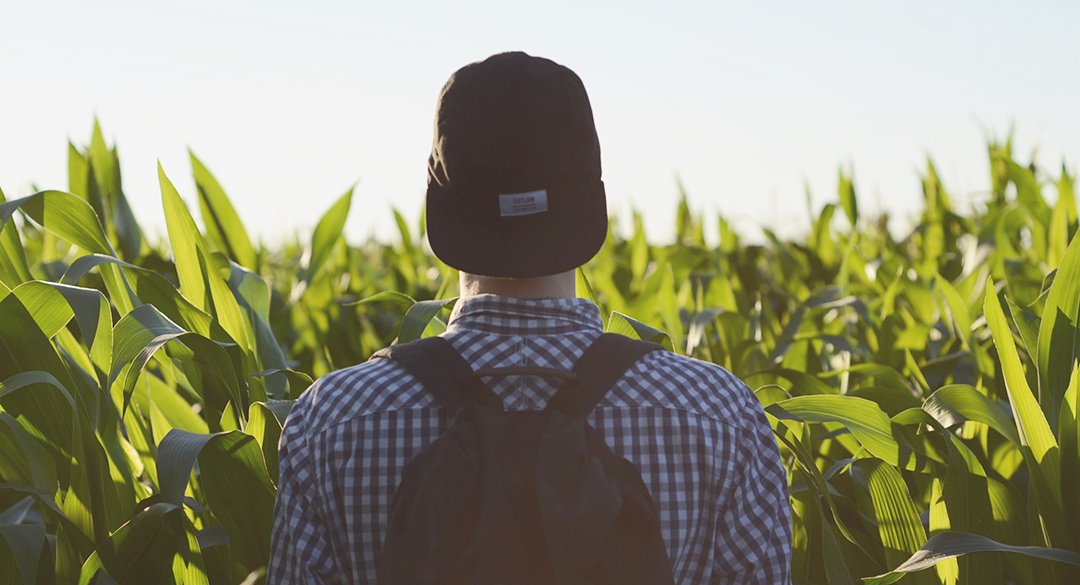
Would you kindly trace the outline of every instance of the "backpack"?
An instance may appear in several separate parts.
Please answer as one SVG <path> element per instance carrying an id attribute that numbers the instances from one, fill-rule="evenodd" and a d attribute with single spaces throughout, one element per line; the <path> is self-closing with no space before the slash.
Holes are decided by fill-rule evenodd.
<path id="1" fill-rule="evenodd" d="M 378 583 L 389 585 L 673 585 L 672 569 L 661 534 L 656 508 L 636 466 L 613 452 L 586 418 L 613 384 L 641 357 L 661 346 L 605 332 L 585 352 L 571 372 L 541 368 L 500 368 L 475 372 L 444 338 L 432 337 L 384 349 L 371 357 L 393 360 L 411 373 L 452 417 L 448 429 L 406 465 L 391 508 L 384 546 L 377 568 Z M 543 411 L 504 412 L 501 400 L 481 379 L 502 375 L 552 375 L 565 380 Z"/>

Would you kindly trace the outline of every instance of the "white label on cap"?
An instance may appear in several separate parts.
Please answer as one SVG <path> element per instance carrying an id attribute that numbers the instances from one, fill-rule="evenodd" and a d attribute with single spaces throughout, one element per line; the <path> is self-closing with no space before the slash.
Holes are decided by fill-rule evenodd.
<path id="1" fill-rule="evenodd" d="M 548 211 L 548 195 L 545 189 L 522 193 L 508 194 L 499 194 L 500 209 L 500 213 L 502 217 L 530 215 Z"/>

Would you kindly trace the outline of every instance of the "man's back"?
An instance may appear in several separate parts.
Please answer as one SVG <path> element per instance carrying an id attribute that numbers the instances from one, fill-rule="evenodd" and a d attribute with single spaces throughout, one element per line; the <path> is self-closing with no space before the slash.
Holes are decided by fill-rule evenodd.
<path id="1" fill-rule="evenodd" d="M 721 367 L 665 352 L 655 352 L 640 360 L 608 393 L 588 419 L 617 453 L 637 465 L 655 503 L 677 583 L 787 583 L 790 548 L 790 523 L 785 474 L 761 407 L 746 385 Z M 404 466 L 446 428 L 449 418 L 411 375 L 389 360 L 378 360 L 331 373 L 306 392 L 289 418 L 281 442 L 281 470 L 269 580 L 273 583 L 373 583 L 391 506 Z M 445 336 L 474 368 L 526 366 L 568 370 L 601 332 L 597 306 L 580 299 L 520 299 L 482 294 L 459 300 Z M 539 410 L 555 392 L 556 383 L 539 377 L 510 377 L 490 382 L 508 410 Z"/>

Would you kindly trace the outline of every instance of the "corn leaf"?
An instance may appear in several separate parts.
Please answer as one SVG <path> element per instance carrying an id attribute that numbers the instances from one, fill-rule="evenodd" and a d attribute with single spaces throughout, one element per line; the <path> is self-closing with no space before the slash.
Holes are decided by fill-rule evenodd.
<path id="1" fill-rule="evenodd" d="M 181 292 L 185 298 L 201 310 L 208 311 L 211 307 L 207 294 L 207 267 L 197 248 L 200 237 L 197 227 L 188 212 L 178 193 L 159 163 L 158 174 L 168 233 Z"/>
<path id="2" fill-rule="evenodd" d="M 919 517 L 919 513 L 913 502 L 902 477 L 895 467 L 875 459 L 864 459 L 858 462 L 866 474 L 878 531 L 884 548 L 885 559 L 888 566 L 895 566 L 901 563 L 922 546 L 926 541 L 926 535 Z"/>
<path id="3" fill-rule="evenodd" d="M 210 509 L 230 536 L 230 550 L 243 560 L 245 566 L 261 567 L 266 565 L 269 554 L 272 509 L 274 502 L 274 488 L 267 471 L 262 450 L 254 437 L 239 431 L 232 431 L 203 435 L 174 430 L 169 432 L 158 447 L 158 475 L 162 483 L 162 493 L 165 500 L 174 504 L 181 502 L 195 462 L 199 461 L 199 481 Z"/>
<path id="4" fill-rule="evenodd" d="M 350 188 L 337 200 L 318 222 L 312 236 L 310 251 L 303 268 L 303 280 L 309 283 L 314 280 L 328 259 L 335 244 L 340 240 L 349 211 L 354 188 Z"/>
<path id="5" fill-rule="evenodd" d="M 1054 436 L 1045 417 L 1029 387 L 1013 340 L 1013 336 L 999 301 L 992 281 L 987 282 L 984 304 L 985 317 L 993 335 L 994 343 L 997 348 L 1007 392 L 1016 420 L 1019 438 L 1031 472 L 1035 480 L 1036 500 L 1042 521 L 1046 526 L 1048 544 L 1055 544 L 1066 539 L 1062 522 L 1062 507 L 1060 477 L 1060 452 Z"/>
<path id="6" fill-rule="evenodd" d="M 178 552 L 181 535 L 177 533 L 181 512 L 180 507 L 170 503 L 155 503 L 142 510 L 99 545 L 96 551 L 86 560 L 79 577 L 78 585 L 89 585 L 111 581 L 120 585 L 130 585 L 168 582 L 171 576 L 173 558 Z"/>
<path id="7" fill-rule="evenodd" d="M 1080 567 L 1080 553 L 1062 549 L 1031 546 L 1018 546 L 1006 545 L 984 536 L 973 534 L 954 532 L 942 532 L 929 538 L 923 547 L 903 563 L 888 573 L 863 579 L 864 585 L 888 585 L 901 579 L 905 574 L 923 570 L 930 567 L 943 560 L 967 554 L 985 552 L 998 552 L 1018 554 Z"/>
<path id="8" fill-rule="evenodd" d="M 635 339 L 639 339 L 659 344 L 672 352 L 673 348 L 670 336 L 661 330 L 646 324 L 627 315 L 613 311 L 609 316 L 605 331 L 618 334 Z"/>
<path id="9" fill-rule="evenodd" d="M 45 528 L 44 524 L 21 524 L 17 521 L 5 521 L 0 517 L 0 540 L 10 552 L 14 560 L 12 564 L 22 582 L 31 585 L 37 583 L 39 563 L 47 545 Z M 5 570 L 0 569 L 0 578 L 4 577 Z M 29 498 L 25 498 L 23 502 L 32 503 Z M 8 582 L 17 583 L 13 578 Z M 0 553 L 0 561 L 4 558 Z M 10 512 L 11 508 L 4 513 Z"/>
<path id="10" fill-rule="evenodd" d="M 1061 261 L 1047 298 L 1039 330 L 1037 359 L 1040 383 L 1040 403 L 1047 414 L 1047 419 L 1053 421 L 1058 420 L 1058 411 L 1075 364 L 1080 358 L 1080 237 L 1074 237 Z"/>
<path id="11" fill-rule="evenodd" d="M 814 396 L 799 396 L 770 405 L 766 410 L 776 418 L 820 423 L 833 422 L 839 423 L 849 430 L 864 448 L 877 457 L 895 466 L 899 459 L 899 446 L 891 431 L 891 421 L 878 405 L 868 400 L 851 396 L 829 395 L 818 395 Z"/>
<path id="12" fill-rule="evenodd" d="M 250 268 L 256 268 L 256 254 L 244 225 L 226 193 L 212 174 L 190 149 L 189 156 L 199 199 L 199 206 L 208 237 L 214 243 L 232 259 L 241 265 Z"/>
<path id="13" fill-rule="evenodd" d="M 921 407 L 947 428 L 966 420 L 970 420 L 986 424 L 1017 446 L 1021 444 L 1015 424 L 1006 412 L 983 393 L 968 385 L 953 384 L 942 387 L 929 396 Z"/>
<path id="14" fill-rule="evenodd" d="M 95 366 L 102 372 L 108 372 L 111 364 L 112 340 L 112 330 L 111 311 L 106 297 L 98 290 L 50 282 L 33 281 L 20 284 L 12 293 L 20 299 L 47 337 L 53 337 L 74 317 Z"/>
<path id="15" fill-rule="evenodd" d="M 1073 542 L 1080 542 L 1080 494 L 1076 488 L 1080 483 L 1080 363 L 1074 367 L 1069 386 L 1066 391 L 1059 422 L 1059 435 L 1062 452 L 1062 481 L 1063 503 L 1066 525 L 1071 528 Z"/>
<path id="16" fill-rule="evenodd" d="M 458 297 L 446 299 L 428 300 L 415 302 L 407 311 L 400 326 L 397 339 L 397 343 L 406 343 L 420 338 L 424 331 L 432 320 L 445 308 L 454 304 Z"/>
<path id="17" fill-rule="evenodd" d="M 109 376 L 110 384 L 119 383 L 123 398 L 122 412 L 126 412 L 134 386 L 140 374 L 155 352 L 170 341 L 180 341 L 190 348 L 192 361 L 205 366 L 207 375 L 215 382 L 207 387 L 214 390 L 202 397 L 207 405 L 215 409 L 223 409 L 228 402 L 243 407 L 240 389 L 231 360 L 224 349 L 217 343 L 202 336 L 184 330 L 151 305 L 143 305 L 122 318 L 116 325 L 113 332 L 114 346 L 113 350 L 114 362 Z"/>

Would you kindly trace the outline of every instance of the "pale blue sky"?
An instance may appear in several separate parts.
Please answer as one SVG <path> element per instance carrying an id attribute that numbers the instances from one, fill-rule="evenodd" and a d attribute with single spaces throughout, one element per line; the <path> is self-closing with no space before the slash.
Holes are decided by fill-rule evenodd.
<path id="1" fill-rule="evenodd" d="M 269 242 L 294 230 L 307 231 L 343 190 L 359 179 L 347 233 L 354 239 L 392 236 L 391 204 L 415 218 L 421 205 L 436 94 L 448 75 L 461 65 L 504 50 L 522 50 L 559 61 L 580 73 L 590 94 L 598 127 L 611 210 L 619 214 L 633 205 L 644 211 L 651 236 L 671 236 L 676 197 L 674 175 L 681 175 L 695 207 L 731 217 L 744 233 L 764 224 L 790 234 L 805 230 L 804 181 L 811 186 L 818 206 L 835 193 L 837 166 L 852 163 L 864 208 L 910 213 L 920 200 L 917 173 L 930 153 L 959 203 L 974 201 L 989 184 L 984 148 L 986 132 L 1003 134 L 1014 121 L 1020 153 L 1039 150 L 1039 160 L 1055 173 L 1064 157 L 1074 171 L 1080 158 L 1080 3 L 1074 2 L 549 2 L 141 2 L 109 0 L 92 2 L 7 2 L 0 6 L 0 185 L 11 197 L 27 194 L 33 182 L 49 188 L 66 188 L 66 138 L 86 141 L 95 112 L 120 148 L 126 189 L 138 217 L 153 232 L 164 233 L 154 159 L 160 159 L 189 202 L 194 194 L 185 148 L 190 146 L 217 175 L 251 230 Z"/>

